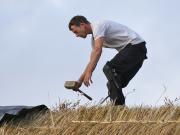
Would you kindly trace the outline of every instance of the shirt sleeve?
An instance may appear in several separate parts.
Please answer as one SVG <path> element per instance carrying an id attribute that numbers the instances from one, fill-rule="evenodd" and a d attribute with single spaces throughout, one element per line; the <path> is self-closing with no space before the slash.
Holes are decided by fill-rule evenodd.
<path id="1" fill-rule="evenodd" d="M 105 37 L 107 29 L 108 29 L 108 26 L 106 22 L 104 21 L 99 23 L 98 23 L 96 27 L 95 26 L 94 40 L 95 40 L 101 37 Z"/>

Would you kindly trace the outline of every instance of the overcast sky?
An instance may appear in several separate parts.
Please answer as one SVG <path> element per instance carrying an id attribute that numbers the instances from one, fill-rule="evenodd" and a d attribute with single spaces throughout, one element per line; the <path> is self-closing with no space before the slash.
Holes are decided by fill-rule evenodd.
<path id="1" fill-rule="evenodd" d="M 143 66 L 127 87 L 123 91 L 126 96 L 126 104 L 130 106 L 137 105 L 160 105 L 164 104 L 164 98 L 166 97 L 172 100 L 180 97 L 180 52 L 179 54 L 180 46 L 180 0 L 138 0 L 134 1 L 130 0 L 92 0 L 88 1 L 80 0 L 0 0 L 0 89 L 1 95 L 0 102 L 0 106 L 7 105 L 35 105 L 44 104 L 48 106 L 53 106 L 59 102 L 59 98 L 62 101 L 66 100 L 74 102 L 80 99 L 82 103 L 88 102 L 88 100 L 74 92 L 64 89 L 64 82 L 67 80 L 77 80 L 83 71 L 88 62 L 91 49 L 90 41 L 91 37 L 90 34 L 86 39 L 76 38 L 68 29 L 69 20 L 76 15 L 84 15 L 91 22 L 103 19 L 113 20 L 129 27 L 141 35 L 147 41 L 148 57 Z M 106 79 L 102 71 L 104 64 L 114 56 L 117 52 L 111 49 L 103 49 L 103 53 L 92 77 L 93 83 L 88 89 L 83 85 L 81 89 L 93 98 L 93 104 L 98 103 L 99 100 L 107 96 Z M 134 89 L 135 91 L 131 93 Z"/>

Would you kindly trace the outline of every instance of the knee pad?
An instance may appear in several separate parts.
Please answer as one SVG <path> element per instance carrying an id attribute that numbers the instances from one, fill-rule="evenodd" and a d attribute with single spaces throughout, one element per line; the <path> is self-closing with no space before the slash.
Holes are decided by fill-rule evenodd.
<path id="1" fill-rule="evenodd" d="M 113 82 L 111 82 L 111 85 L 109 81 L 107 82 L 108 94 L 109 96 L 111 101 L 115 101 L 116 100 L 118 95 L 117 91 L 118 91 L 117 87 L 115 86 Z"/>
<path id="2" fill-rule="evenodd" d="M 115 69 L 111 68 L 110 64 L 108 61 L 103 68 L 103 71 L 105 75 L 109 82 L 114 82 L 114 84 L 115 84 L 117 88 L 121 88 L 121 87 L 118 83 L 117 78 L 116 80 L 117 76 L 117 72 L 116 74 Z"/>

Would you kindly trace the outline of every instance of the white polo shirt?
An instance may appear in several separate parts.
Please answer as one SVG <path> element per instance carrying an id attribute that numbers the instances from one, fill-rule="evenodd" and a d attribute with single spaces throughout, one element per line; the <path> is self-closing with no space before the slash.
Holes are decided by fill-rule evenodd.
<path id="1" fill-rule="evenodd" d="M 97 38 L 103 37 L 104 39 L 103 47 L 109 48 L 113 48 L 119 51 L 123 49 L 126 45 L 130 43 L 132 44 L 136 44 L 140 43 L 144 41 L 138 34 L 129 28 L 121 24 L 111 21 L 107 20 L 103 20 L 95 23 L 91 23 L 92 33 L 92 47 L 94 44 L 94 40 L 99 39 Z"/>

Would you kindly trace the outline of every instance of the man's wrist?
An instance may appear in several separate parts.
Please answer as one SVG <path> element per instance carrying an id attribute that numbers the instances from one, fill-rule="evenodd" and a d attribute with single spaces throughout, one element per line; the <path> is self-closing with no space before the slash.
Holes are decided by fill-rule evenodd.
<path id="1" fill-rule="evenodd" d="M 82 84 L 83 80 L 80 78 L 77 82 L 80 84 Z"/>

